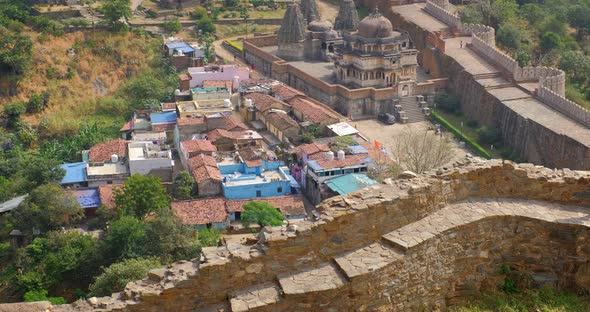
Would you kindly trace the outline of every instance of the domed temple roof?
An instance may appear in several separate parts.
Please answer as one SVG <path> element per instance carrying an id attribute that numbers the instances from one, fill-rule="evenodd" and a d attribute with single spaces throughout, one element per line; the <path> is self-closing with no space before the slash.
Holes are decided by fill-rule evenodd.
<path id="1" fill-rule="evenodd" d="M 386 38 L 394 36 L 396 32 L 393 31 L 393 27 L 390 21 L 376 10 L 373 13 L 364 18 L 358 25 L 358 35 L 367 38 Z"/>
<path id="2" fill-rule="evenodd" d="M 321 21 L 317 20 L 310 23 L 309 22 L 307 29 L 313 32 L 325 32 L 330 30 L 333 29 L 333 24 L 328 21 Z"/>

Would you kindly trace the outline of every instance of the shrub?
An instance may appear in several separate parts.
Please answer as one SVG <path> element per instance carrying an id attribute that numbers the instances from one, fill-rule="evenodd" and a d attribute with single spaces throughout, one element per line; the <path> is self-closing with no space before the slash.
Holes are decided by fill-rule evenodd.
<path id="1" fill-rule="evenodd" d="M 65 304 L 66 302 L 64 298 L 62 297 L 47 297 L 48 291 L 43 289 L 41 290 L 36 290 L 30 291 L 24 294 L 24 301 L 26 302 L 47 301 L 48 301 L 55 305 Z"/>
<path id="2" fill-rule="evenodd" d="M 498 129 L 494 128 L 483 127 L 479 129 L 478 128 L 477 133 L 479 141 L 489 145 L 493 144 L 497 144 L 501 139 L 501 135 Z"/>
<path id="3" fill-rule="evenodd" d="M 37 94 L 32 94 L 27 105 L 27 112 L 30 113 L 37 113 L 41 112 L 44 108 L 44 100 L 42 96 Z"/>
<path id="4" fill-rule="evenodd" d="M 259 202 L 253 201 L 243 206 L 244 210 L 241 215 L 241 219 L 244 226 L 248 227 L 252 223 L 260 225 L 261 227 L 270 225 L 271 226 L 278 226 L 283 224 L 285 217 L 278 209 L 268 203 L 264 202 Z"/>
<path id="5" fill-rule="evenodd" d="M 88 287 L 92 296 L 105 296 L 124 289 L 127 283 L 144 278 L 150 269 L 159 267 L 161 264 L 157 259 L 149 258 L 147 259 L 128 259 L 118 263 L 115 263 L 106 268 L 102 274 L 98 276 L 93 284 Z"/>
<path id="6" fill-rule="evenodd" d="M 466 125 L 471 128 L 477 128 L 478 126 L 478 122 L 474 120 L 471 120 L 467 121 Z"/>
<path id="7" fill-rule="evenodd" d="M 455 96 L 447 93 L 446 92 L 442 92 L 436 96 L 435 101 L 438 105 L 437 107 L 448 113 L 455 113 L 459 111 L 460 111 L 459 99 Z"/>
<path id="8" fill-rule="evenodd" d="M 172 33 L 176 33 L 180 32 L 183 28 L 178 17 L 172 17 L 164 22 L 162 25 L 163 28 L 168 32 Z"/>
<path id="9" fill-rule="evenodd" d="M 221 232 L 218 230 L 214 228 L 209 228 L 211 229 L 205 229 L 198 231 L 198 239 L 200 244 L 204 247 L 208 247 L 217 246 L 220 236 Z"/>
<path id="10" fill-rule="evenodd" d="M 190 14 L 191 18 L 192 18 L 195 20 L 199 20 L 207 16 L 207 10 L 204 8 L 200 7 L 198 8 L 197 8 L 193 11 Z"/>
<path id="11" fill-rule="evenodd" d="M 482 147 L 472 139 L 464 134 L 436 112 L 431 112 L 431 115 L 435 121 L 439 123 L 443 126 L 448 129 L 469 146 L 477 153 L 481 156 L 487 159 L 492 159 L 491 154 Z"/>

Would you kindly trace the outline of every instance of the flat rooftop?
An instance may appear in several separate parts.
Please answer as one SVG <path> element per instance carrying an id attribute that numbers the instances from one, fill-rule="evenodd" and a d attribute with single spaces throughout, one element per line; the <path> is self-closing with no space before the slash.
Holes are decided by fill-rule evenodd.
<path id="1" fill-rule="evenodd" d="M 407 20 L 413 23 L 421 28 L 432 32 L 447 29 L 449 28 L 449 26 L 430 15 L 423 10 L 426 4 L 422 3 L 418 3 L 414 4 L 404 5 L 394 7 L 394 11 L 402 16 Z"/>
<path id="2" fill-rule="evenodd" d="M 284 181 L 288 181 L 290 180 L 287 175 L 278 170 L 269 170 L 263 172 L 260 177 L 254 174 L 236 174 L 238 175 L 229 174 L 223 176 L 228 179 L 224 183 L 225 186 L 235 186 L 257 184 L 273 182 L 273 180 Z M 234 177 L 232 181 L 232 176 Z"/>
<path id="3" fill-rule="evenodd" d="M 137 142 L 129 144 L 129 149 L 128 154 L 129 160 L 145 160 L 150 159 L 165 158 L 172 159 L 171 150 L 163 150 L 159 145 L 155 145 L 150 142 Z"/>
<path id="4" fill-rule="evenodd" d="M 105 163 L 104 165 L 98 166 L 88 166 L 87 171 L 87 175 L 90 176 L 113 175 L 121 175 L 128 174 L 127 166 L 124 165 L 120 163 Z"/>

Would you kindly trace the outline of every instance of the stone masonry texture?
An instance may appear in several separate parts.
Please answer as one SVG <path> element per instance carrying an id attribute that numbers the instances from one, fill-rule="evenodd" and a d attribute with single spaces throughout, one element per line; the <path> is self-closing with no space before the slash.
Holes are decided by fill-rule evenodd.
<path id="1" fill-rule="evenodd" d="M 318 206 L 321 215 L 319 220 L 298 223 L 296 227 L 287 226 L 263 229 L 256 244 L 204 248 L 201 259 L 181 261 L 160 269 L 152 270 L 146 279 L 129 283 L 124 291 L 108 297 L 94 298 L 67 305 L 19 304 L 20 311 L 333 311 L 443 311 L 458 300 L 498 286 L 505 277 L 498 273 L 501 266 L 507 264 L 520 274 L 517 282 L 528 287 L 548 284 L 557 288 L 578 291 L 590 291 L 590 172 L 548 169 L 530 164 L 517 164 L 497 160 L 485 161 L 469 157 L 446 168 L 410 179 L 390 181 L 347 195 L 328 199 Z M 0 305 L 0 311 L 12 311 L 13 304 Z"/>

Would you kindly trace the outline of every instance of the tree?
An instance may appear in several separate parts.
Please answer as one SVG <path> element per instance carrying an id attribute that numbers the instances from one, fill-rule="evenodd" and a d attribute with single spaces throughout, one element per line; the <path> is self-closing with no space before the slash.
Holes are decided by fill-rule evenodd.
<path id="1" fill-rule="evenodd" d="M 162 266 L 157 259 L 149 258 L 146 259 L 128 259 L 118 263 L 115 263 L 106 268 L 102 274 L 98 276 L 93 284 L 89 288 L 92 296 L 106 296 L 118 291 L 122 291 L 129 282 L 145 278 L 149 270 Z"/>
<path id="2" fill-rule="evenodd" d="M 27 105 L 27 109 L 26 109 L 28 113 L 37 113 L 41 112 L 44 108 L 44 100 L 42 96 L 37 94 L 32 94 Z"/>
<path id="3" fill-rule="evenodd" d="M 399 164 L 395 162 L 387 155 L 383 152 L 379 151 L 375 151 L 373 159 L 374 163 L 370 166 L 367 174 L 370 178 L 380 182 L 382 182 L 384 179 L 392 177 L 393 178 L 397 177 L 402 170 Z"/>
<path id="4" fill-rule="evenodd" d="M 590 57 L 579 51 L 567 51 L 562 54 L 559 66 L 573 82 L 580 83 L 585 83 L 590 80 Z"/>
<path id="5" fill-rule="evenodd" d="M 34 189 L 24 201 L 15 209 L 11 212 L 13 223 L 16 228 L 28 234 L 32 234 L 34 229 L 38 229 L 43 233 L 68 225 L 79 220 L 83 217 L 83 211 L 75 197 L 70 192 L 63 190 L 58 184 L 45 184 Z"/>
<path id="6" fill-rule="evenodd" d="M 127 97 L 131 102 L 134 108 L 144 108 L 151 103 L 158 104 L 166 99 L 168 95 L 168 91 L 164 82 L 156 77 L 155 73 L 146 73 L 146 74 L 135 77 L 129 80 L 124 89 Z"/>
<path id="7" fill-rule="evenodd" d="M 183 28 L 178 17 L 175 16 L 171 18 L 166 20 L 162 25 L 162 26 L 167 32 L 172 33 L 176 33 L 180 32 Z"/>
<path id="8" fill-rule="evenodd" d="M 451 113 L 455 113 L 461 111 L 460 106 L 459 99 L 455 96 L 451 94 L 445 92 L 441 92 L 436 95 L 435 102 L 438 104 L 437 108 L 439 108 L 446 112 Z"/>
<path id="9" fill-rule="evenodd" d="M 191 259 L 197 256 L 200 252 L 200 247 L 197 239 L 195 235 L 195 230 L 185 225 L 179 220 L 169 211 L 159 215 L 156 219 L 146 222 L 146 241 L 150 243 L 145 246 L 145 255 L 157 257 L 164 262 L 168 262 Z"/>
<path id="10" fill-rule="evenodd" d="M 131 10 L 129 0 L 105 0 L 100 10 L 104 15 L 104 19 L 115 29 L 121 26 L 121 19 L 124 19 L 126 22 L 131 17 L 133 12 Z"/>
<path id="11" fill-rule="evenodd" d="M 247 227 L 251 224 L 257 224 L 261 226 L 279 226 L 283 224 L 285 217 L 278 209 L 266 202 L 261 202 L 253 201 L 249 203 L 244 205 L 244 210 L 241 215 L 242 224 Z"/>
<path id="12" fill-rule="evenodd" d="M 28 180 L 31 189 L 46 184 L 53 183 L 57 183 L 61 181 L 65 174 L 65 170 L 58 166 L 58 162 L 52 159 L 47 159 L 40 156 L 30 155 L 22 161 L 22 175 Z"/>
<path id="13" fill-rule="evenodd" d="M 199 42 L 203 47 L 204 45 L 204 53 L 205 63 L 209 63 L 211 61 L 215 59 L 215 49 L 213 44 L 214 40 L 213 36 L 209 34 L 205 34 L 207 35 L 203 35 L 199 38 Z"/>
<path id="14" fill-rule="evenodd" d="M 157 177 L 149 176 L 143 176 L 136 174 L 126 180 L 123 188 L 115 190 L 115 199 L 116 205 L 123 215 L 132 215 L 141 220 L 150 213 L 161 211 L 169 207 L 169 200 L 165 190 Z"/>
<path id="15" fill-rule="evenodd" d="M 448 162 L 453 158 L 452 145 L 448 138 L 435 135 L 426 131 L 417 130 L 413 129 L 408 126 L 401 135 L 396 138 L 396 142 L 392 151 L 393 155 L 397 158 L 402 168 L 412 171 L 419 174 L 443 165 Z"/>
<path id="16" fill-rule="evenodd" d="M 105 243 L 113 259 L 118 260 L 140 257 L 144 255 L 147 240 L 145 231 L 146 227 L 142 221 L 130 216 L 123 216 L 118 220 L 111 222 L 105 239 Z"/>
<path id="17" fill-rule="evenodd" d="M 193 190 L 195 186 L 194 178 L 190 174 L 187 170 L 183 170 L 176 176 L 173 182 L 172 189 L 172 196 L 177 199 L 190 199 L 193 194 Z"/>
<path id="18" fill-rule="evenodd" d="M 590 32 L 590 3 L 585 4 L 587 5 L 580 4 L 570 7 L 568 14 L 568 18 L 569 24 L 573 27 L 577 29 L 577 36 L 580 41 L 584 36 Z"/>
<path id="19" fill-rule="evenodd" d="M 224 7 L 227 8 L 232 8 L 236 7 L 239 3 L 239 0 L 224 0 Z"/>
<path id="20" fill-rule="evenodd" d="M 5 68 L 19 75 L 24 73 L 28 68 L 32 61 L 32 52 L 33 44 L 29 36 L 27 35 L 17 33 L 15 34 L 9 32 L 0 26 L 0 70 Z"/>
<path id="21" fill-rule="evenodd" d="M 215 25 L 212 19 L 208 17 L 204 17 L 197 21 L 197 31 L 200 31 L 202 35 L 213 33 L 215 32 Z"/>
<path id="22" fill-rule="evenodd" d="M 100 241 L 90 236 L 76 232 L 49 232 L 46 238 L 37 238 L 28 246 L 19 250 L 16 257 L 15 264 L 18 272 L 16 282 L 19 289 L 22 293 L 34 290 L 38 291 L 49 289 L 65 280 L 75 280 L 82 283 L 89 283 L 91 279 L 98 271 L 103 262 L 102 245 Z"/>
<path id="23" fill-rule="evenodd" d="M 519 7 L 517 3 L 513 0 L 493 0 L 491 5 L 492 21 L 491 25 L 497 27 L 502 24 L 514 19 L 518 12 Z"/>
<path id="24" fill-rule="evenodd" d="M 190 13 L 191 18 L 192 18 L 195 20 L 199 20 L 205 17 L 207 17 L 207 11 L 205 8 L 201 7 L 197 7 L 194 11 Z"/>
<path id="25" fill-rule="evenodd" d="M 250 17 L 248 10 L 246 7 L 242 6 L 239 11 L 239 17 L 245 21 Z"/>
<path id="26" fill-rule="evenodd" d="M 535 26 L 537 25 L 545 18 L 546 14 L 539 4 L 532 3 L 528 3 L 520 7 L 520 12 L 519 14 L 525 18 L 531 25 Z"/>
<path id="27" fill-rule="evenodd" d="M 546 53 L 551 51 L 552 50 L 561 46 L 561 37 L 557 34 L 553 32 L 550 31 L 543 34 L 541 38 L 540 47 L 542 51 Z"/>
<path id="28" fill-rule="evenodd" d="M 205 229 L 198 231 L 197 236 L 198 234 L 198 240 L 201 246 L 206 247 L 213 247 L 218 245 L 219 240 L 221 233 L 220 231 L 214 228 L 208 228 L 210 229 Z"/>
<path id="29" fill-rule="evenodd" d="M 15 129 L 20 119 L 20 117 L 26 110 L 25 104 L 22 102 L 16 102 L 12 103 L 6 104 L 3 110 L 4 115 L 7 117 L 8 121 L 8 125 L 9 127 Z"/>
<path id="30" fill-rule="evenodd" d="M 497 42 L 503 47 L 513 51 L 515 51 L 519 49 L 521 45 L 521 31 L 516 25 L 509 23 L 503 23 L 500 27 L 496 35 Z"/>

